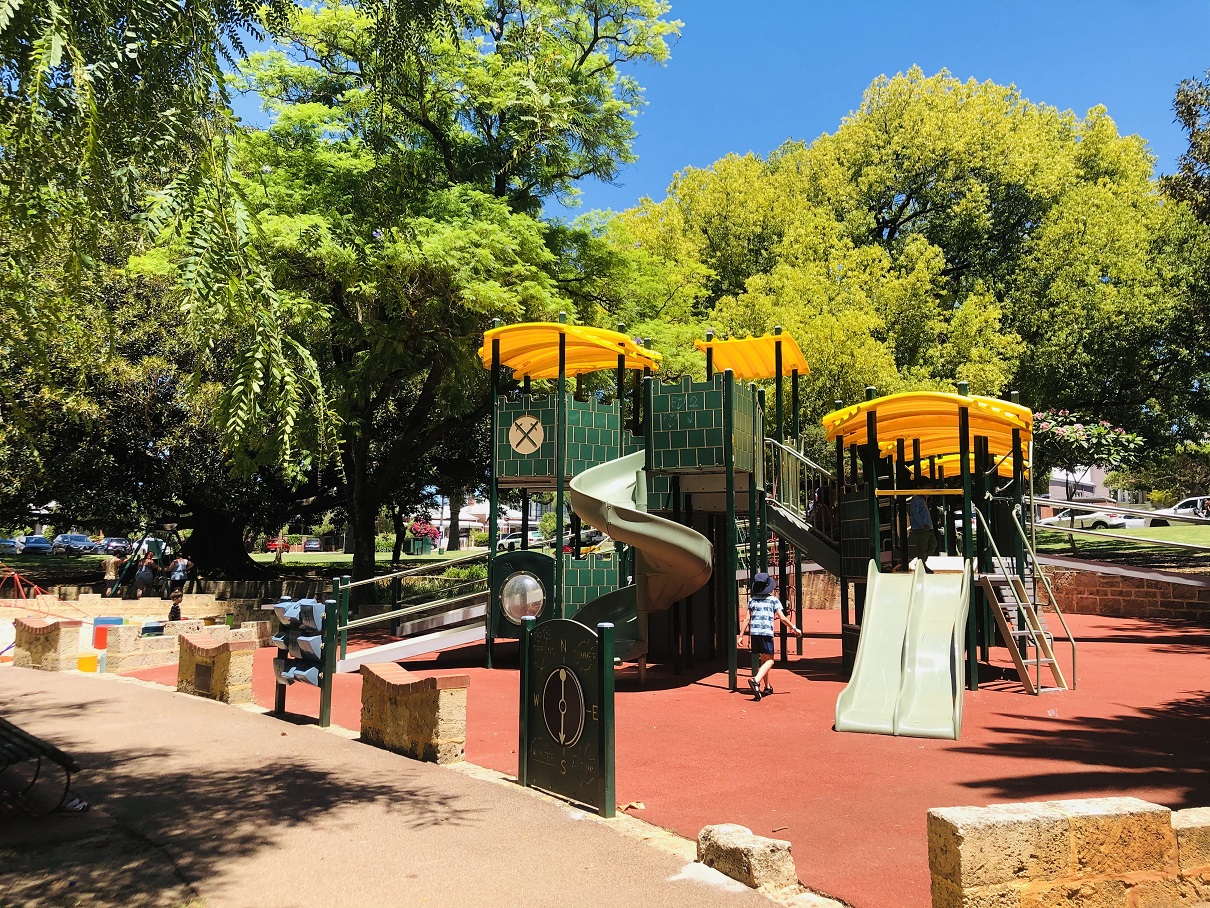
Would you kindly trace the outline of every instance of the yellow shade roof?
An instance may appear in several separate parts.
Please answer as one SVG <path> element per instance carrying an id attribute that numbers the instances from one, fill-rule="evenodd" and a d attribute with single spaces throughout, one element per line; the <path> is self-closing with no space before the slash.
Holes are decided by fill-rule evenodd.
<path id="1" fill-rule="evenodd" d="M 537 322 L 503 326 L 486 331 L 479 355 L 485 368 L 491 368 L 493 340 L 500 339 L 500 363 L 513 370 L 516 376 L 537 379 L 557 378 L 559 371 L 559 336 L 566 336 L 565 374 L 569 376 L 618 368 L 618 355 L 625 356 L 625 369 L 658 369 L 661 354 L 639 346 L 633 339 L 619 332 L 605 329 L 546 322 Z"/>
<path id="2" fill-rule="evenodd" d="M 1023 448 L 1027 449 L 1032 436 L 1032 412 L 1026 407 L 996 399 L 939 392 L 906 392 L 865 401 L 827 414 L 822 420 L 829 441 L 841 437 L 846 445 L 866 444 L 867 414 L 873 410 L 877 420 L 876 431 L 880 449 L 884 455 L 894 453 L 898 439 L 905 439 L 908 457 L 912 457 L 912 441 L 919 438 L 922 457 L 958 453 L 958 413 L 960 407 L 968 407 L 970 436 L 987 436 L 992 454 L 1005 455 L 1012 451 L 1012 430 L 1020 429 Z"/>
<path id="3" fill-rule="evenodd" d="M 796 369 L 801 376 L 809 373 L 809 367 L 795 340 L 789 334 L 773 335 L 767 334 L 761 337 L 727 340 L 695 340 L 695 347 L 700 351 L 713 350 L 712 366 L 718 372 L 731 370 L 736 378 L 752 380 L 776 377 L 776 346 L 780 341 L 782 353 L 782 376 L 790 376 Z"/>

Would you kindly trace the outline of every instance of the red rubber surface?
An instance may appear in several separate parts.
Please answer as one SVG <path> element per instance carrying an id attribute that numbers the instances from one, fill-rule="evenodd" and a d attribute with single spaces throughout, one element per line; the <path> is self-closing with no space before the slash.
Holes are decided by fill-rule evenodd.
<path id="1" fill-rule="evenodd" d="M 793 843 L 798 875 L 806 885 L 860 907 L 893 905 L 925 908 L 930 904 L 925 815 L 930 807 L 1058 798 L 1133 795 L 1175 808 L 1210 804 L 1210 630 L 1181 622 L 1073 616 L 1068 619 L 1081 643 L 1079 689 L 1030 698 L 1014 676 L 966 694 L 963 737 L 957 742 L 836 733 L 831 730 L 839 680 L 839 612 L 807 612 L 804 655 L 769 676 L 778 693 L 757 703 L 748 694 L 727 692 L 725 672 L 702 666 L 675 679 L 664 666 L 653 666 L 646 689 L 639 689 L 634 668 L 622 670 L 617 679 L 617 795 L 619 804 L 641 801 L 647 809 L 631 813 L 692 838 L 707 824 L 732 821 Z M 419 673 L 470 673 L 467 759 L 512 775 L 516 773 L 518 690 L 515 642 L 497 645 L 499 670 L 482 670 L 482 645 L 412 660 L 406 665 Z M 343 674 L 335 679 L 333 721 L 350 729 L 359 726 L 360 676 Z M 253 690 L 258 704 L 272 706 L 271 649 L 258 650 Z M 288 710 L 311 717 L 318 714 L 318 691 L 297 683 L 288 689 Z M 175 685 L 175 666 L 128 674 Z M 1060 662 L 1069 665 L 1067 647 L 1059 645 Z"/>

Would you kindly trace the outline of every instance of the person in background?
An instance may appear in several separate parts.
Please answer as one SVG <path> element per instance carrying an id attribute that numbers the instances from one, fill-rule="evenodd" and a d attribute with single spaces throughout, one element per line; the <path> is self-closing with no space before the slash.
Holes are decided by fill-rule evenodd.
<path id="1" fill-rule="evenodd" d="M 908 540 L 908 548 L 909 558 L 913 555 L 918 558 L 926 573 L 934 573 L 927 565 L 927 558 L 938 551 L 937 539 L 927 497 L 918 493 L 911 496 L 908 506 L 909 529 Z"/>
<path id="2" fill-rule="evenodd" d="M 157 577 L 161 572 L 161 567 L 156 563 L 155 556 L 149 551 L 139 563 L 135 575 L 135 590 L 136 598 L 141 598 L 149 590 L 153 588 Z"/>
<path id="3" fill-rule="evenodd" d="M 193 563 L 182 555 L 177 555 L 170 563 L 167 569 L 169 580 L 169 592 L 183 591 L 183 587 L 194 567 Z"/>
<path id="4" fill-rule="evenodd" d="M 126 562 L 126 557 L 111 553 L 106 555 L 103 561 L 105 587 L 102 596 L 108 597 L 114 594 L 115 585 Z"/>
<path id="5" fill-rule="evenodd" d="M 781 601 L 772 594 L 776 586 L 776 580 L 769 573 L 759 572 L 752 577 L 746 618 L 742 623 L 737 644 L 742 646 L 742 638 L 749 635 L 751 652 L 759 658 L 760 664 L 756 673 L 748 682 L 756 701 L 774 692 L 771 684 L 766 679 L 772 667 L 774 658 L 774 625 L 779 621 L 796 636 L 801 637 L 803 633 L 787 619 Z"/>

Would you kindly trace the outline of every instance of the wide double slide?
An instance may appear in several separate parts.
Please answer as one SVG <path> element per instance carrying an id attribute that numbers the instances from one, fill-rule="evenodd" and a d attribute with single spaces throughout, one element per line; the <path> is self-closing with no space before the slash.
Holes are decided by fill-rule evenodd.
<path id="1" fill-rule="evenodd" d="M 960 572 L 926 573 L 919 561 L 911 574 L 880 573 L 871 560 L 867 574 L 866 598 L 856 659 L 850 681 L 836 702 L 836 731 L 876 733 L 918 737 L 957 739 L 961 732 L 965 669 L 963 645 L 970 595 L 971 567 L 968 561 Z"/>
<path id="2" fill-rule="evenodd" d="M 647 512 L 645 454 L 641 451 L 587 469 L 569 481 L 571 507 L 584 522 L 608 534 L 612 539 L 632 546 L 636 554 L 634 587 L 614 592 L 587 604 L 573 618 L 591 626 L 603 619 L 625 624 L 633 629 L 625 659 L 634 659 L 646 654 L 648 641 L 647 616 L 701 589 L 711 577 L 713 550 L 710 541 L 693 529 Z"/>

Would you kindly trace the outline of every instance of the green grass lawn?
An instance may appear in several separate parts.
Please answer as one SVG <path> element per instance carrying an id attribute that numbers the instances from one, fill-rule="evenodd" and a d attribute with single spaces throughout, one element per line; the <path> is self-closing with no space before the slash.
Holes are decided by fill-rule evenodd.
<path id="1" fill-rule="evenodd" d="M 353 555 L 339 552 L 314 552 L 310 553 L 283 553 L 282 560 L 283 567 L 303 567 L 310 571 L 325 573 L 330 572 L 337 572 L 351 567 Z M 485 553 L 487 549 L 470 549 L 454 552 L 439 553 L 435 551 L 426 556 L 401 556 L 399 569 L 405 571 L 408 567 L 440 562 Z M 377 552 L 376 561 L 380 572 L 390 568 L 391 552 Z M 273 565 L 275 558 L 275 553 L 253 553 L 250 558 L 262 564 Z"/>
<path id="2" fill-rule="evenodd" d="M 1178 525 L 1158 528 L 1129 527 L 1124 529 L 1103 531 L 1112 536 L 1154 540 L 1154 544 L 1139 542 L 1123 538 L 1114 539 L 1072 535 L 1075 545 L 1074 557 L 1091 560 L 1105 561 L 1130 566 L 1183 571 L 1210 572 L 1210 525 Z M 1057 555 L 1073 555 L 1069 535 L 1058 532 L 1043 531 L 1039 528 L 1037 535 L 1038 552 Z M 1206 546 L 1208 551 L 1202 552 L 1165 546 L 1164 542 L 1171 542 Z"/>
<path id="3" fill-rule="evenodd" d="M 34 582 L 44 586 L 48 583 L 88 583 L 102 579 L 104 572 L 102 555 L 45 555 L 5 554 L 0 559 L 6 565 Z"/>

